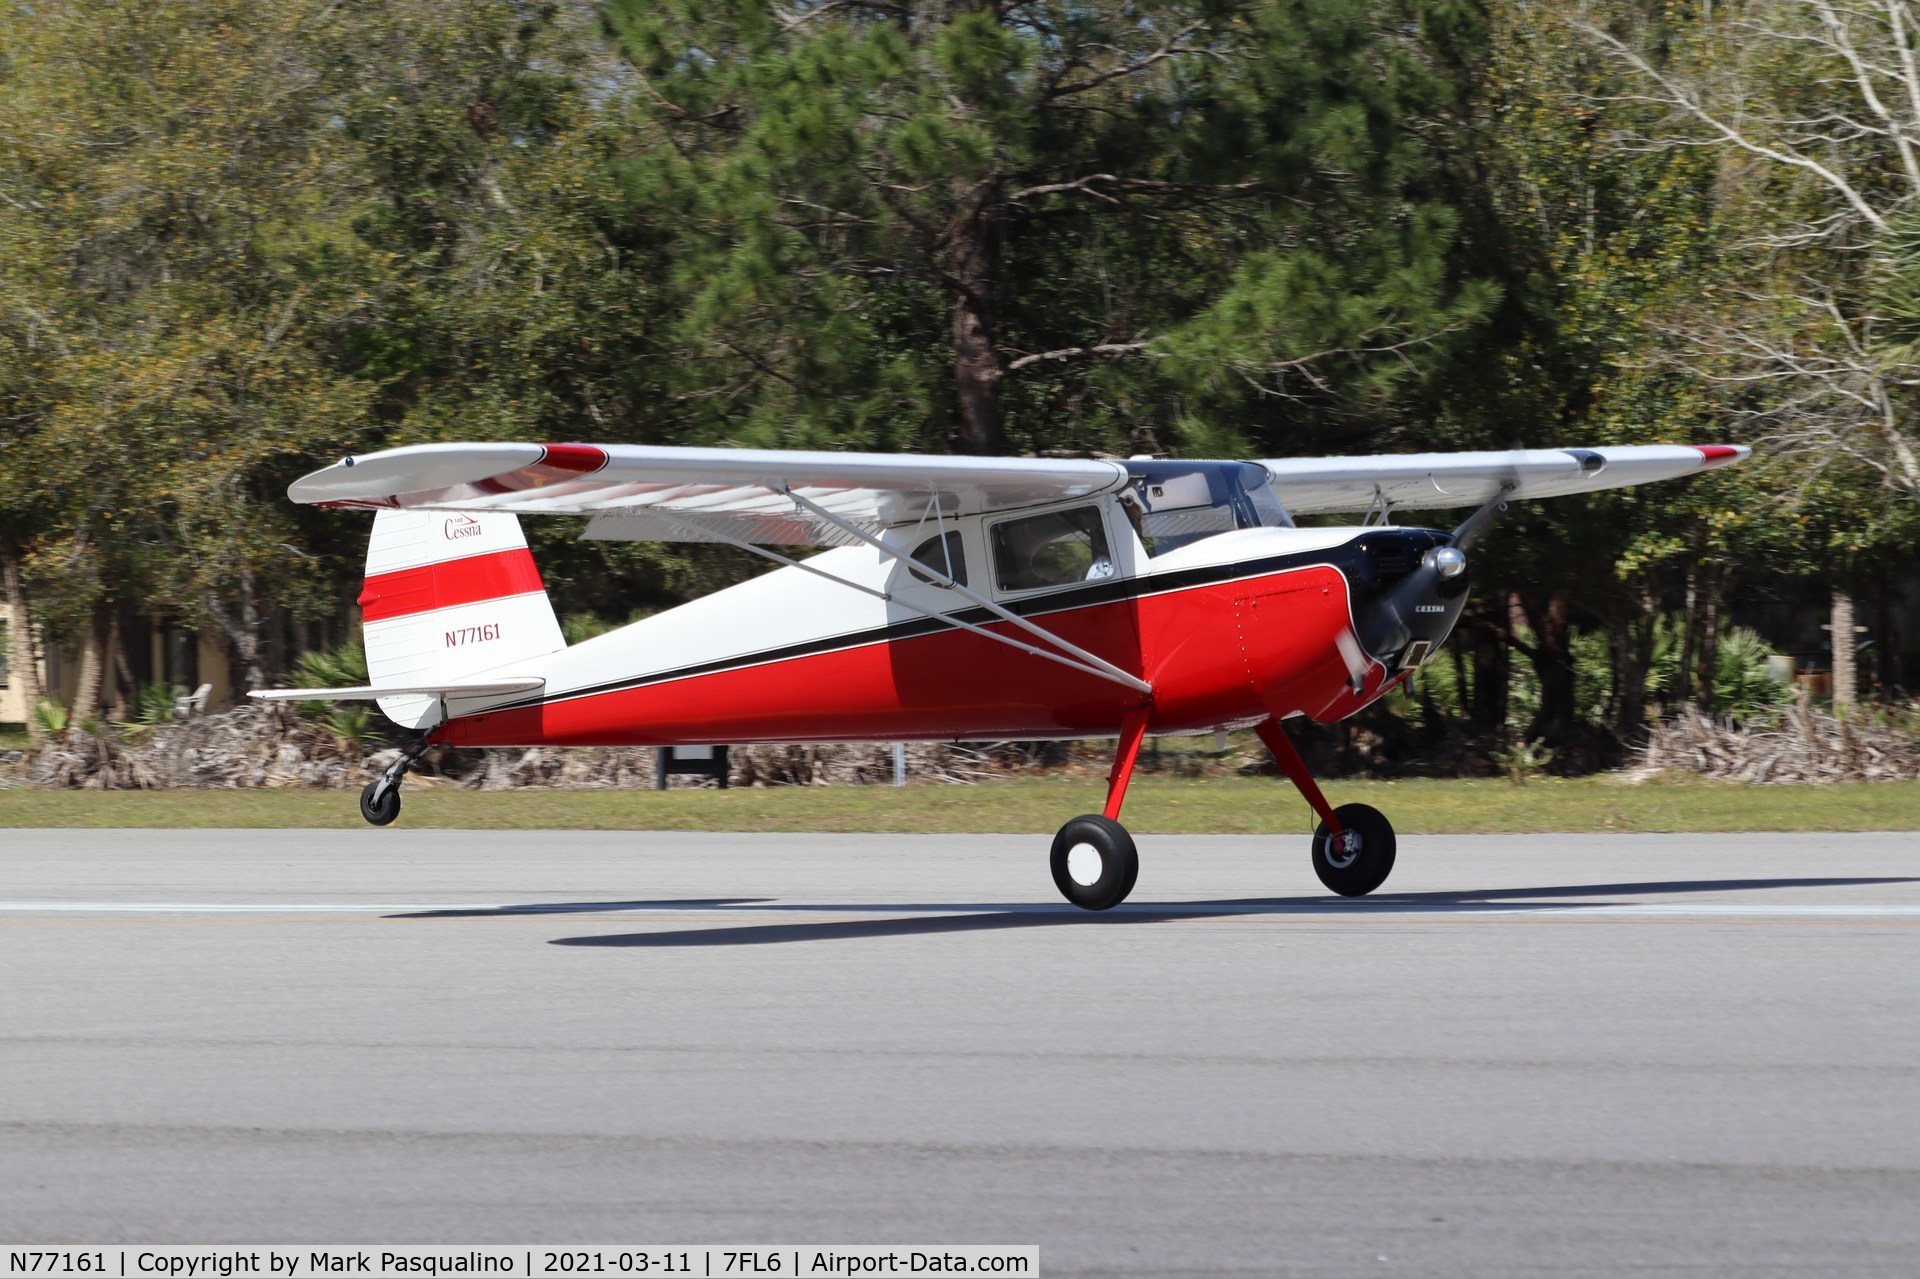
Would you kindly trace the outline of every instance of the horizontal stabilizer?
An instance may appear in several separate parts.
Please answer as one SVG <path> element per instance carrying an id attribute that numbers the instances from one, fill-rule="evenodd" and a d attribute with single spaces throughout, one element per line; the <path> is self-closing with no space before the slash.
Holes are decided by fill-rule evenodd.
<path id="1" fill-rule="evenodd" d="M 359 701 L 406 696 L 451 697 L 479 697 L 517 693 L 541 689 L 546 681 L 540 677 L 522 677 L 493 680 L 478 680 L 458 684 L 428 685 L 358 686 L 328 688 L 255 690 L 248 693 L 251 698 L 273 701 Z"/>

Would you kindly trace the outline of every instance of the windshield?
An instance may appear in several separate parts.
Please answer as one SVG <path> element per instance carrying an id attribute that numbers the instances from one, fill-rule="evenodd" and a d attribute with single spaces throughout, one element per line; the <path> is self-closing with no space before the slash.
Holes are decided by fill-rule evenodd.
<path id="1" fill-rule="evenodd" d="M 1219 533 L 1253 527 L 1295 527 L 1273 490 L 1266 469 L 1252 462 L 1127 462 L 1132 484 L 1122 504 L 1149 555 L 1156 556 Z"/>

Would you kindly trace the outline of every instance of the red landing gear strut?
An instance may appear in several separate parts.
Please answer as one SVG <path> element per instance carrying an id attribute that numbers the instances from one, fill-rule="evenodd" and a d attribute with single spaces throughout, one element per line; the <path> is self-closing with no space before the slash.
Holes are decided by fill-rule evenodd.
<path id="1" fill-rule="evenodd" d="M 1109 788 L 1104 814 L 1107 819 L 1117 821 L 1143 740 L 1151 708 L 1141 707 L 1128 712 L 1124 718 L 1113 765 L 1108 778 Z"/>
<path id="2" fill-rule="evenodd" d="M 1274 756 L 1276 762 L 1332 833 L 1339 836 L 1345 828 L 1323 794 L 1286 732 L 1282 722 L 1276 719 L 1268 719 L 1257 726 L 1256 733 Z"/>
<path id="3" fill-rule="evenodd" d="M 1312 840 L 1312 864 L 1317 876 L 1326 887 L 1343 896 L 1363 896 L 1380 886 L 1392 871 L 1396 850 L 1396 838 L 1390 822 L 1377 810 L 1365 804 L 1347 804 L 1335 809 L 1329 804 L 1279 721 L 1269 718 L 1255 729 L 1282 769 L 1322 821 Z"/>
<path id="4" fill-rule="evenodd" d="M 1138 873 L 1138 856 L 1131 834 L 1117 821 L 1152 711 L 1145 705 L 1127 712 L 1123 718 L 1103 814 L 1078 816 L 1064 825 L 1054 839 L 1049 863 L 1056 886 L 1069 902 L 1088 910 L 1106 910 L 1122 902 L 1132 890 Z"/>

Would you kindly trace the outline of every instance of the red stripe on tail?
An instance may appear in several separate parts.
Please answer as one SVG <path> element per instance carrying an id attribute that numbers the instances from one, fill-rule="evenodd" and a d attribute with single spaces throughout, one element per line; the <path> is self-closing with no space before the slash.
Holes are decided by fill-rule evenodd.
<path id="1" fill-rule="evenodd" d="M 359 599 L 364 621 L 369 623 L 493 599 L 542 591 L 544 586 L 530 553 L 522 547 L 394 571 L 367 578 Z"/>

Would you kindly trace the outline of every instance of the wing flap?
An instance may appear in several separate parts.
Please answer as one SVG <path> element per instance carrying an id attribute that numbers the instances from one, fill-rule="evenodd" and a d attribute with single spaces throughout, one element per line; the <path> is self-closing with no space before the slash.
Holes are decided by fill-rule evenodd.
<path id="1" fill-rule="evenodd" d="M 766 546 L 848 546 L 860 544 L 860 540 L 844 530 L 800 513 L 692 512 L 651 506 L 602 511 L 592 516 L 582 540 L 726 543 L 730 541 Z M 849 521 L 876 536 L 885 525 L 859 521 Z"/>

